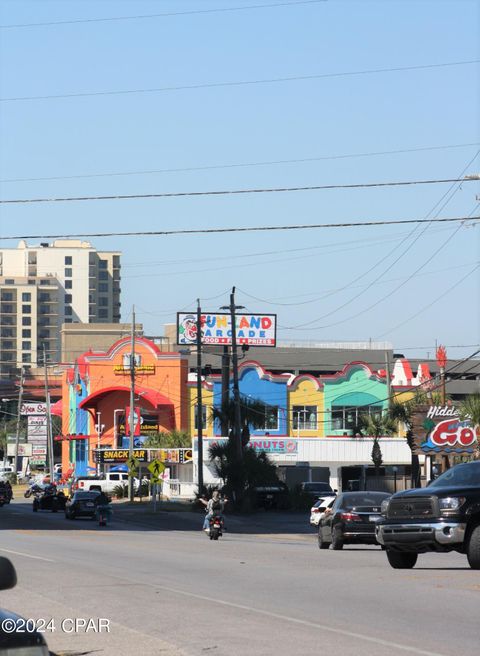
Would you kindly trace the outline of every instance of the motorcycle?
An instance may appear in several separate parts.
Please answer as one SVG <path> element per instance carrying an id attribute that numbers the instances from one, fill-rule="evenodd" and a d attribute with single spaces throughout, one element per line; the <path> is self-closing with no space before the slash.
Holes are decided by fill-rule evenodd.
<path id="1" fill-rule="evenodd" d="M 1 508 L 4 504 L 9 503 L 9 500 L 7 500 L 7 496 L 5 492 L 1 490 L 0 495 L 0 506 Z"/>
<path id="2" fill-rule="evenodd" d="M 223 535 L 224 525 L 224 520 L 222 515 L 218 513 L 214 513 L 209 521 L 209 536 L 210 540 L 216 540 Z"/>
<path id="3" fill-rule="evenodd" d="M 44 493 L 44 487 L 41 486 L 37 484 L 34 484 L 24 492 L 24 497 L 28 499 L 29 498 L 33 495 L 37 497 Z"/>
<path id="4" fill-rule="evenodd" d="M 106 526 L 107 524 L 108 519 L 110 519 L 111 515 L 111 510 L 109 506 L 107 505 L 99 505 L 96 512 L 99 525 L 100 526 Z"/>

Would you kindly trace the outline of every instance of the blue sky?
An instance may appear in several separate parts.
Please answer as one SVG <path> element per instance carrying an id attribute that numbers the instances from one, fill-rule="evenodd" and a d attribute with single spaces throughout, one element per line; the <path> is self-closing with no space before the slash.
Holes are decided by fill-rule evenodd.
<path id="1" fill-rule="evenodd" d="M 1 103 L 0 179 L 94 175 L 98 177 L 1 183 L 0 198 L 147 193 L 447 178 L 480 170 L 479 158 L 471 162 L 480 148 L 478 64 L 242 86 Z M 452 347 L 479 343 L 479 234 L 480 227 L 447 224 L 422 227 L 392 226 L 251 234 L 91 238 L 96 248 L 122 250 L 122 320 L 130 320 L 132 303 L 149 334 L 162 334 L 164 322 L 174 322 L 176 310 L 193 309 L 198 296 L 207 311 L 226 303 L 231 285 L 237 285 L 237 301 L 252 311 L 278 312 L 279 338 L 288 342 L 375 339 L 388 340 L 405 353 L 425 356 L 436 340 L 451 346 L 450 356 L 466 355 L 476 349 Z M 1 29 L 1 98 L 176 86 L 405 67 L 479 59 L 479 3 L 469 1 L 327 2 L 125 20 Z M 30 234 L 274 225 L 465 216 L 475 210 L 480 184 L 469 182 L 447 194 L 449 185 L 234 196 L 1 206 L 0 245 L 14 245 L 1 237 Z M 3 0 L 0 6 L 0 25 L 115 17 L 268 4 L 266 0 L 44 1 Z M 337 157 L 366 153 L 448 146 L 460 147 L 371 156 Z M 108 176 L 100 174 L 187 168 L 198 170 Z M 315 161 L 248 166 L 225 165 L 311 159 Z"/>

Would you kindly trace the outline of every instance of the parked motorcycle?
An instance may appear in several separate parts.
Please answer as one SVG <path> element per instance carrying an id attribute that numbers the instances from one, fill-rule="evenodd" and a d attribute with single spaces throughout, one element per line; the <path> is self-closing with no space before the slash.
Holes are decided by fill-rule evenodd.
<path id="1" fill-rule="evenodd" d="M 222 515 L 218 513 L 214 513 L 209 521 L 209 534 L 210 540 L 216 540 L 223 535 L 224 525 L 224 519 Z"/>

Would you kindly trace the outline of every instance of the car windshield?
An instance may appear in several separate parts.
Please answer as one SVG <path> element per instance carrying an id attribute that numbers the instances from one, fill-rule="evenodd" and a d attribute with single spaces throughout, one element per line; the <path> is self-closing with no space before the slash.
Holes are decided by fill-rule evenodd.
<path id="1" fill-rule="evenodd" d="M 480 486 L 480 462 L 473 462 L 469 463 L 460 464 L 448 470 L 441 475 L 430 484 L 430 487 L 435 487 L 476 486 Z"/>
<path id="2" fill-rule="evenodd" d="M 343 498 L 342 508 L 346 509 L 350 509 L 356 507 L 366 507 L 377 506 L 381 505 L 382 501 L 390 496 L 389 494 L 385 493 L 359 493 L 357 494 L 345 495 L 344 500 Z"/>

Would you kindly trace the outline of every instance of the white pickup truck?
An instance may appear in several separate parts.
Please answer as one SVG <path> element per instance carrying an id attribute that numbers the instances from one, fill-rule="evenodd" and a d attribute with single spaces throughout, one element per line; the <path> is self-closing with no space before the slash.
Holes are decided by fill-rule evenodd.
<path id="1" fill-rule="evenodd" d="M 117 486 L 128 484 L 129 477 L 127 473 L 121 472 L 109 472 L 100 476 L 93 476 L 77 477 L 74 482 L 73 486 L 73 490 L 87 491 L 91 489 L 100 490 L 108 494 L 111 494 Z"/>

